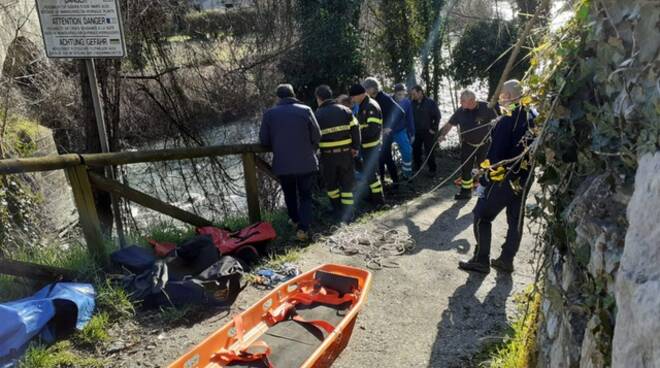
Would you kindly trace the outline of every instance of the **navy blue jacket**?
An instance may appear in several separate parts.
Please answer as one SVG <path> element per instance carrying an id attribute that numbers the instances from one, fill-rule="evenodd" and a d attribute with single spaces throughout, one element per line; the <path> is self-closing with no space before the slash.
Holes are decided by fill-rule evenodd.
<path id="1" fill-rule="evenodd" d="M 375 99 L 381 108 L 383 119 L 383 129 L 390 128 L 394 132 L 400 131 L 401 129 L 405 129 L 405 112 L 402 107 L 398 105 L 390 95 L 388 95 L 381 91 L 377 95 Z"/>
<path id="2" fill-rule="evenodd" d="M 532 142 L 525 134 L 533 127 L 534 113 L 518 105 L 510 115 L 504 115 L 499 117 L 497 123 L 491 133 L 492 142 L 487 157 L 491 164 L 494 165 L 501 161 L 512 159 L 520 155 L 524 151 L 526 146 Z M 506 176 L 510 179 L 520 178 L 523 182 L 527 179 L 528 171 L 525 165 L 509 163 L 505 166 L 508 172 Z"/>
<path id="3" fill-rule="evenodd" d="M 264 113 L 259 136 L 261 144 L 272 149 L 273 153 L 273 172 L 277 175 L 290 175 L 305 174 L 318 171 L 318 161 L 316 154 L 319 144 L 321 135 L 319 126 L 312 110 L 308 106 L 304 105 L 294 98 L 287 98 L 279 101 L 277 105 Z"/>

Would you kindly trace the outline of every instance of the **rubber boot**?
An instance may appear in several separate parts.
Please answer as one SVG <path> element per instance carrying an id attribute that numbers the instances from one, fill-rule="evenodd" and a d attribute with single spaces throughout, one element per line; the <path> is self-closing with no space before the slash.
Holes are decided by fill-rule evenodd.
<path id="1" fill-rule="evenodd" d="M 339 221 L 341 220 L 342 212 L 342 208 L 341 199 L 331 199 L 332 209 L 332 217 L 335 219 Z"/>
<path id="2" fill-rule="evenodd" d="M 369 198 L 369 202 L 374 206 L 378 208 L 383 207 L 385 204 L 385 199 L 383 193 L 370 193 Z"/>
<path id="3" fill-rule="evenodd" d="M 496 269 L 503 272 L 508 273 L 512 273 L 514 270 L 513 260 L 509 260 L 501 256 L 499 258 L 491 260 L 491 266 Z"/>
<path id="4" fill-rule="evenodd" d="M 340 217 L 340 221 L 345 224 L 348 224 L 353 221 L 355 215 L 354 214 L 354 206 L 352 205 L 342 205 L 342 207 Z"/>
<path id="5" fill-rule="evenodd" d="M 463 270 L 487 274 L 490 272 L 490 265 L 486 263 L 482 263 L 473 258 L 473 259 L 462 261 L 459 262 L 458 267 Z"/>
<path id="6" fill-rule="evenodd" d="M 462 188 L 459 193 L 457 193 L 454 197 L 455 200 L 470 200 L 472 197 L 472 190 L 470 189 L 466 189 Z"/>

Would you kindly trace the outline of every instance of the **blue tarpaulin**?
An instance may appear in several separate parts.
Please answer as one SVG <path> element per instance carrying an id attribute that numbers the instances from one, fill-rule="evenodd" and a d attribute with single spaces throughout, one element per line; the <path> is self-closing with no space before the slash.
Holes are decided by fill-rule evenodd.
<path id="1" fill-rule="evenodd" d="M 75 283 L 57 283 L 46 286 L 31 297 L 6 303 L 0 305 L 0 367 L 12 366 L 11 360 L 17 358 L 24 350 L 31 339 L 38 335 L 47 342 L 52 342 L 56 336 L 65 331 L 57 331 L 56 327 L 66 326 L 68 321 L 78 329 L 82 329 L 91 318 L 95 307 L 95 291 L 92 285 Z"/>

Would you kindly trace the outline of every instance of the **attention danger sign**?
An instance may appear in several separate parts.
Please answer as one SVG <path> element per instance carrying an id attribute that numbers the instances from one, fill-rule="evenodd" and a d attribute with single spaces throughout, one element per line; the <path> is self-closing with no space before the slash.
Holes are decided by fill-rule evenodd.
<path id="1" fill-rule="evenodd" d="M 126 56 L 120 10 L 117 0 L 37 0 L 37 8 L 40 20 L 47 56 L 51 58 L 120 58 Z"/>

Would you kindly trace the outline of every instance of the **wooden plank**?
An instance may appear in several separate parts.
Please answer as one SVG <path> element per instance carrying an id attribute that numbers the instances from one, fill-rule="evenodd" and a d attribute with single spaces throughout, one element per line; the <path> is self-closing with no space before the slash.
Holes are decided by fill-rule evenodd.
<path id="1" fill-rule="evenodd" d="M 101 231 L 100 223 L 94 199 L 93 193 L 86 166 L 81 165 L 68 168 L 65 171 L 73 191 L 74 201 L 78 211 L 80 219 L 80 223 L 86 242 L 87 247 L 93 259 L 103 266 L 107 265 L 108 259 L 104 244 L 104 238 Z"/>
<path id="2" fill-rule="evenodd" d="M 247 153 L 249 152 L 256 153 L 268 152 L 268 149 L 263 146 L 256 144 L 246 144 L 244 145 L 230 145 L 201 147 L 179 148 L 159 150 L 128 152 L 123 152 L 92 154 L 86 154 L 82 155 L 84 163 L 90 166 L 101 166 L 120 165 L 149 162 L 180 160 L 207 157 L 222 156 Z"/>
<path id="3" fill-rule="evenodd" d="M 65 155 L 58 155 L 39 157 L 0 160 L 0 174 L 11 174 L 27 172 L 49 171 L 67 168 L 81 164 L 81 159 L 79 155 L 75 154 L 67 154 Z"/>
<path id="4" fill-rule="evenodd" d="M 253 223 L 261 220 L 261 217 L 259 201 L 259 196 L 256 167 L 256 155 L 253 153 L 243 153 L 242 158 L 244 171 L 245 187 L 246 192 L 249 216 L 250 221 Z"/>
<path id="5" fill-rule="evenodd" d="M 245 152 L 260 153 L 270 152 L 266 147 L 256 144 L 245 144 L 243 145 L 230 145 L 197 147 L 142 151 L 89 154 L 72 154 L 27 158 L 0 160 L 0 174 L 10 174 L 26 172 L 48 171 L 62 169 L 82 164 L 95 167 L 150 162 L 178 160 L 206 157 L 222 156 L 247 153 Z"/>
<path id="6" fill-rule="evenodd" d="M 32 279 L 48 281 L 67 280 L 76 280 L 76 272 L 69 270 L 55 267 L 36 264 L 31 263 L 0 258 L 0 274 L 3 274 L 28 278 Z"/>
<path id="7" fill-rule="evenodd" d="M 93 185 L 97 188 L 125 198 L 136 203 L 184 222 L 198 227 L 211 226 L 212 222 L 205 219 L 192 213 L 185 211 L 139 191 L 121 183 L 108 179 L 94 173 L 89 173 L 90 179 Z"/>

